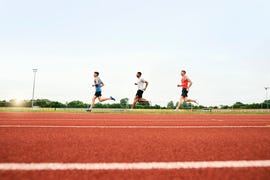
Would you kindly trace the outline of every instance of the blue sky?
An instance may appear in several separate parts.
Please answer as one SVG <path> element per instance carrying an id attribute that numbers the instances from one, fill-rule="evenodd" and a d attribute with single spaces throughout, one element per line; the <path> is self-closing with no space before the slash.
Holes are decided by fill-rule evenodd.
<path id="1" fill-rule="evenodd" d="M 30 99 L 32 88 L 32 68 L 38 68 L 36 97 L 57 100 L 64 102 L 77 99 L 88 102 L 94 91 L 91 86 L 92 80 L 92 71 L 99 70 L 102 78 L 106 85 L 103 90 L 105 96 L 113 95 L 118 99 L 126 97 L 132 99 L 137 89 L 133 84 L 136 80 L 135 73 L 142 70 L 144 78 L 150 82 L 149 89 L 144 95 L 154 103 L 164 104 L 171 100 L 177 101 L 180 95 L 180 89 L 175 87 L 180 79 L 179 74 L 181 69 L 186 69 L 194 84 L 190 93 L 191 97 L 199 100 L 200 104 L 211 105 L 231 104 L 236 101 L 248 103 L 264 101 L 265 95 L 264 86 L 270 86 L 270 10 L 270 1 L 264 0 L 253 1 L 249 0 L 207 0 L 203 1 L 197 0 L 186 1 L 178 0 L 139 0 L 135 1 L 121 0 L 110 1 L 106 0 L 51 1 L 17 0 L 0 0 L 0 84 L 0 99 Z"/>

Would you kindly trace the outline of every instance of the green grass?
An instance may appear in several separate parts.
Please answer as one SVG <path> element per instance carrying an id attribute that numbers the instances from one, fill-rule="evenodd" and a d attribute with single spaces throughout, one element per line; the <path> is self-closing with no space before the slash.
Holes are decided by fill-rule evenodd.
<path id="1" fill-rule="evenodd" d="M 103 113 L 124 114 L 270 114 L 270 110 L 246 110 L 242 109 L 236 110 L 214 110 L 211 112 L 204 111 L 200 110 L 192 110 L 194 111 L 188 110 L 180 110 L 176 112 L 172 110 L 162 110 L 150 109 L 152 110 L 144 109 L 137 109 L 130 111 L 132 110 L 124 109 L 94 109 L 91 113 Z M 43 108 L 33 110 L 30 108 L 0 108 L 0 112 L 34 112 L 38 113 L 42 112 L 57 113 L 88 113 L 83 109 L 59 109 L 47 108 L 41 109 Z"/>

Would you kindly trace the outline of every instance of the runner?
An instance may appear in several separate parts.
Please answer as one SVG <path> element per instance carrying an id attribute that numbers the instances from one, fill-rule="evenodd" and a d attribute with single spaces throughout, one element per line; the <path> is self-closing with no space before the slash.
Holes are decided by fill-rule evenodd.
<path id="1" fill-rule="evenodd" d="M 186 75 L 186 71 L 184 70 L 182 70 L 181 73 L 182 78 L 181 83 L 182 84 L 177 86 L 180 87 L 182 87 L 182 94 L 180 100 L 179 100 L 177 108 L 174 110 L 177 111 L 179 109 L 184 102 L 192 102 L 198 104 L 196 100 L 188 99 L 188 94 L 189 90 L 193 83 L 192 82 Z"/>
<path id="2" fill-rule="evenodd" d="M 145 99 L 141 98 L 143 97 L 144 90 L 145 92 L 147 88 L 149 83 L 147 82 L 149 81 L 145 81 L 142 77 L 141 78 L 142 74 L 141 72 L 138 72 L 136 76 L 137 76 L 138 80 L 137 83 L 134 84 L 138 86 L 138 90 L 134 99 L 133 106 L 132 104 L 132 109 L 134 109 L 137 102 L 138 104 L 138 102 L 145 103 L 149 103 L 149 101 Z M 145 86 L 143 85 L 146 84 Z"/>
<path id="3" fill-rule="evenodd" d="M 104 84 L 100 78 L 99 77 L 99 72 L 94 72 L 94 84 L 92 86 L 96 88 L 96 90 L 94 96 L 93 95 L 91 106 L 85 111 L 90 112 L 91 112 L 94 107 L 94 105 L 97 98 L 100 101 L 98 102 L 103 102 L 108 100 L 112 100 L 115 101 L 115 97 L 114 99 L 112 96 L 109 98 L 102 98 L 102 92 L 101 88 L 105 85 Z"/>

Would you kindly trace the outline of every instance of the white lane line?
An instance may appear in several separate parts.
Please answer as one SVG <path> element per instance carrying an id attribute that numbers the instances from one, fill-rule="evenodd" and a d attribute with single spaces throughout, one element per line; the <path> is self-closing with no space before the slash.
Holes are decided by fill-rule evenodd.
<path id="1" fill-rule="evenodd" d="M 148 125 L 142 126 L 104 126 L 106 125 L 102 126 L 70 126 L 62 125 L 64 126 L 56 125 L 0 125 L 0 128 L 69 128 L 88 129 L 201 129 L 220 128 L 220 129 L 227 128 L 270 128 L 270 126 L 146 126 Z"/>
<path id="2" fill-rule="evenodd" d="M 195 169 L 218 168 L 257 168 L 270 167 L 270 160 L 259 160 L 255 161 L 219 161 L 197 162 L 153 162 L 131 163 L 0 163 L 0 170 L 4 171 L 11 170 L 29 171 L 38 170 L 152 170 L 157 169 L 155 170 L 163 169 L 167 170 L 174 169 Z"/>

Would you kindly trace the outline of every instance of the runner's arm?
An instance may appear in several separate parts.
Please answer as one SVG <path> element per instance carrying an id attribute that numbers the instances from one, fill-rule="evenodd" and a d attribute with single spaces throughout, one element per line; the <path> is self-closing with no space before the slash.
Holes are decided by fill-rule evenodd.
<path id="1" fill-rule="evenodd" d="M 101 83 L 101 87 L 103 87 L 105 85 L 102 81 Z"/>
<path id="2" fill-rule="evenodd" d="M 190 88 L 193 84 L 194 83 L 190 80 L 192 79 L 187 78 L 187 79 L 189 83 L 188 90 L 190 89 Z"/>
<path id="3" fill-rule="evenodd" d="M 96 78 L 95 77 L 94 82 L 95 84 L 91 86 L 95 87 L 93 86 L 98 86 L 98 79 Z"/>
<path id="4" fill-rule="evenodd" d="M 148 81 L 145 81 L 146 86 L 145 86 L 144 90 L 145 92 L 147 88 L 149 84 L 149 82 Z"/>

